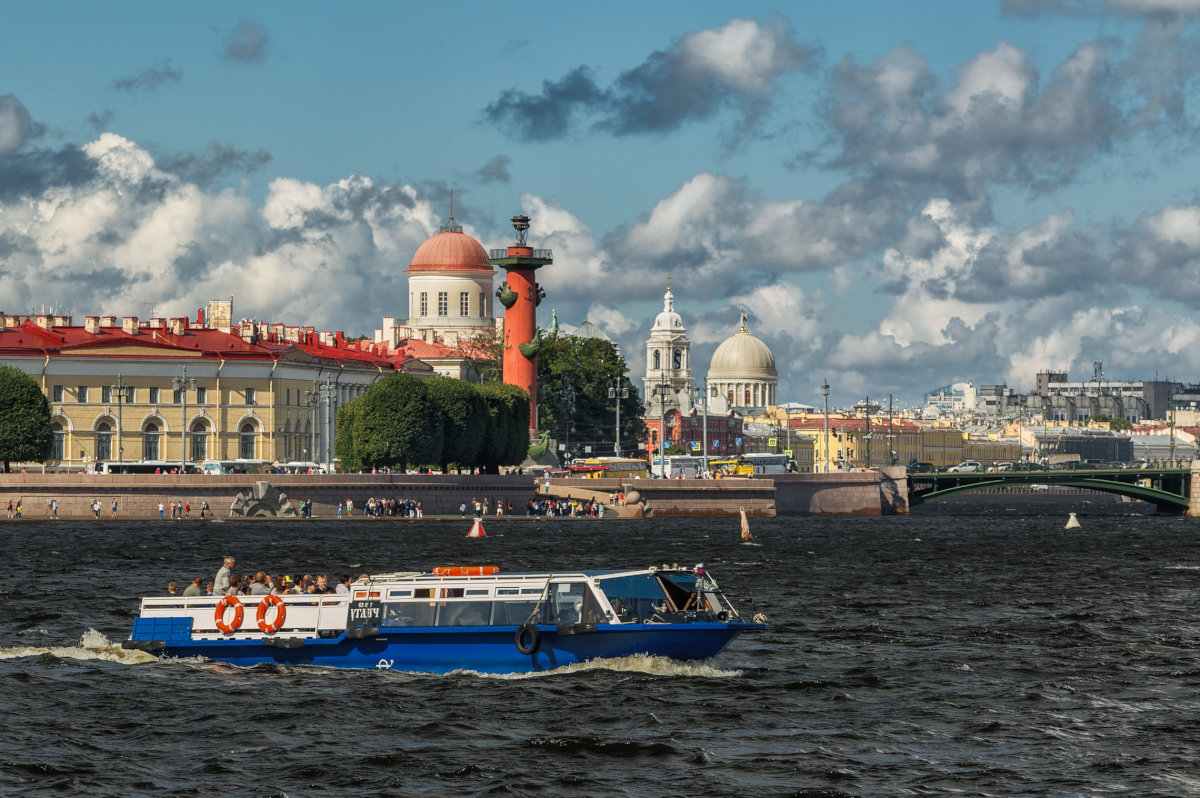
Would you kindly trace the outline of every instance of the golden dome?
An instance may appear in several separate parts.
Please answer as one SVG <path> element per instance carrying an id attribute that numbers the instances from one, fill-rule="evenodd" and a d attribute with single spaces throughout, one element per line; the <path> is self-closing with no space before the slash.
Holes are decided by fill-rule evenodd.
<path id="1" fill-rule="evenodd" d="M 708 375 L 709 381 L 735 379 L 760 380 L 778 380 L 778 375 L 772 352 L 764 342 L 747 332 L 745 314 L 743 313 L 739 331 L 721 343 L 715 351 L 711 360 Z"/>

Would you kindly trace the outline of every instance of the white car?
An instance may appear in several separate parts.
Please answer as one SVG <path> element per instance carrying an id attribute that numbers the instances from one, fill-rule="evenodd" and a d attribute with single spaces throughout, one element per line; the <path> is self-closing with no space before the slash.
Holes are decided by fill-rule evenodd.
<path id="1" fill-rule="evenodd" d="M 946 470 L 950 473 L 977 472 L 983 472 L 982 464 L 978 461 L 971 460 L 967 460 L 955 466 L 951 466 Z"/>

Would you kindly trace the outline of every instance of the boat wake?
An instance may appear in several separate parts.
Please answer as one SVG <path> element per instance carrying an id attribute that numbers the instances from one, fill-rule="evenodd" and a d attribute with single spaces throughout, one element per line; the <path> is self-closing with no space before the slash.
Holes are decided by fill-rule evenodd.
<path id="1" fill-rule="evenodd" d="M 684 662 L 656 656 L 638 654 L 622 657 L 597 659 L 565 666 L 551 670 L 529 673 L 490 674 L 466 669 L 453 671 L 453 675 L 469 675 L 487 679 L 514 680 L 554 677 L 592 671 L 606 671 L 643 674 L 659 676 L 710 678 L 736 678 L 742 675 L 742 670 L 722 669 L 705 662 Z"/>
<path id="2" fill-rule="evenodd" d="M 141 664 L 157 662 L 157 657 L 142 651 L 123 649 L 120 644 L 110 641 L 102 633 L 90 628 L 82 637 L 77 646 L 17 646 L 0 648 L 0 659 L 11 659 L 50 656 L 67 659 L 115 662 L 125 664 Z"/>

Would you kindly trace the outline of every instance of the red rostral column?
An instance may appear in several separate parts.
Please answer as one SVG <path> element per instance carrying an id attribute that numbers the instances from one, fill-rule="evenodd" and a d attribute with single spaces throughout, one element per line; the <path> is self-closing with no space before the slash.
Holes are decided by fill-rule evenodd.
<path id="1" fill-rule="evenodd" d="M 517 235 L 516 242 L 505 250 L 491 250 L 489 260 L 492 265 L 504 268 L 507 272 L 505 280 L 497 291 L 497 296 L 504 307 L 503 378 L 505 383 L 526 389 L 530 397 L 530 430 L 537 429 L 537 375 L 536 308 L 545 294 L 536 281 L 536 269 L 553 263 L 552 250 L 534 250 L 526 244 L 526 233 L 529 227 L 529 217 L 520 215 L 512 217 L 512 223 Z"/>

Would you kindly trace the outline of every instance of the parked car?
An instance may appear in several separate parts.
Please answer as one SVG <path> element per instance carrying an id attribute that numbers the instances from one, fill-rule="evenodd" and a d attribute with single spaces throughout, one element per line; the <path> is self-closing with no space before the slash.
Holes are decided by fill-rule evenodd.
<path id="1" fill-rule="evenodd" d="M 978 461 L 970 460 L 966 460 L 955 466 L 951 466 L 947 471 L 951 473 L 962 473 L 983 472 L 983 465 Z"/>
<path id="2" fill-rule="evenodd" d="M 918 462 L 914 461 L 909 463 L 906 467 L 908 473 L 932 473 L 936 471 L 934 464 L 927 462 Z"/>

